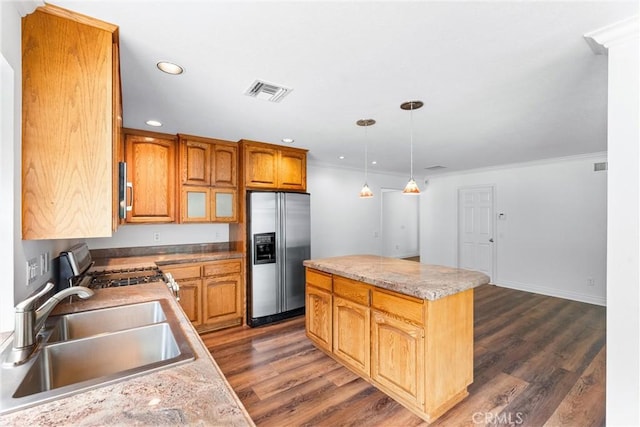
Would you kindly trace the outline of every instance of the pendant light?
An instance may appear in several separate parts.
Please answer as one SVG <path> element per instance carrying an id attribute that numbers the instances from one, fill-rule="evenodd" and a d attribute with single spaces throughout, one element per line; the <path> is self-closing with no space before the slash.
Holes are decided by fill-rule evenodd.
<path id="1" fill-rule="evenodd" d="M 416 195 L 420 194 L 419 188 L 414 178 L 413 171 L 413 110 L 421 108 L 423 105 L 423 101 L 409 101 L 401 104 L 400 108 L 404 110 L 410 110 L 410 132 L 410 179 L 404 189 L 402 193 L 409 195 Z"/>
<path id="2" fill-rule="evenodd" d="M 367 127 L 371 126 L 376 123 L 374 119 L 361 119 L 356 122 L 357 125 L 365 128 L 365 146 L 364 167 L 365 177 L 364 181 L 365 181 L 364 185 L 361 190 L 359 196 L 361 198 L 372 198 L 373 194 L 368 185 L 367 180 L 368 154 L 367 143 Z"/>

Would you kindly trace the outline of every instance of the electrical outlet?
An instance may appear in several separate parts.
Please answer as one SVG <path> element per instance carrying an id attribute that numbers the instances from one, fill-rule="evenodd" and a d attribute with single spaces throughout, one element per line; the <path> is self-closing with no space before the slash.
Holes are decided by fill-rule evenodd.
<path id="1" fill-rule="evenodd" d="M 37 257 L 27 260 L 26 269 L 26 286 L 30 285 L 36 281 L 40 274 L 39 258 Z"/>
<path id="2" fill-rule="evenodd" d="M 157 232 L 153 234 L 153 240 L 156 242 L 160 241 L 160 233 Z"/>
<path id="3" fill-rule="evenodd" d="M 587 277 L 587 286 L 595 286 L 595 283 L 593 278 L 589 277 L 588 279 Z"/>

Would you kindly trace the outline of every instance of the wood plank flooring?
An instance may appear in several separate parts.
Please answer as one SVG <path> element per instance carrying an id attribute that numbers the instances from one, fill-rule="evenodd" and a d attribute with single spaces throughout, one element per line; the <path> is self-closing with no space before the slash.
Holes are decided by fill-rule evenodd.
<path id="1" fill-rule="evenodd" d="M 469 397 L 430 425 L 435 426 L 602 426 L 605 422 L 605 308 L 598 306 L 486 285 L 476 289 L 474 315 L 474 382 L 469 387 Z M 305 336 L 303 316 L 291 320 L 259 328 L 238 327 L 202 335 L 204 341 L 256 424 L 260 426 L 410 426 L 428 425 L 424 421 L 315 348 Z"/>

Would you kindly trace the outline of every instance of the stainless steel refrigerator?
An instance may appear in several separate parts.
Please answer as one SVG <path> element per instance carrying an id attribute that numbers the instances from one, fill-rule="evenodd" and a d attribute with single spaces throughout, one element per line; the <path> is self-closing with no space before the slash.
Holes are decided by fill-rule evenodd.
<path id="1" fill-rule="evenodd" d="M 293 317 L 304 313 L 305 297 L 305 275 L 303 261 L 310 258 L 310 195 L 306 193 L 251 191 L 247 193 L 247 240 L 248 244 L 247 257 L 247 287 L 247 323 L 253 327 Z"/>

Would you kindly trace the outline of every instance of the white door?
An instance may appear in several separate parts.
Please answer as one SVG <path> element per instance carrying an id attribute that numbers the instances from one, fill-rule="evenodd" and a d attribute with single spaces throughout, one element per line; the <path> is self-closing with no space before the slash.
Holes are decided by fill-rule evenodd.
<path id="1" fill-rule="evenodd" d="M 493 280 L 494 250 L 494 237 L 493 233 L 494 225 L 494 198 L 492 185 L 484 187 L 472 187 L 459 189 L 458 200 L 458 267 L 483 272 Z"/>

